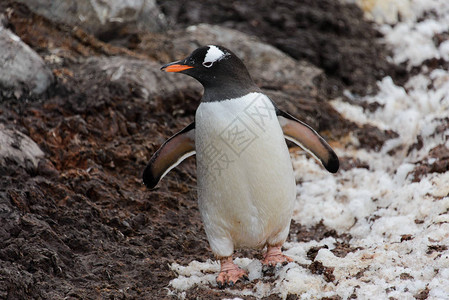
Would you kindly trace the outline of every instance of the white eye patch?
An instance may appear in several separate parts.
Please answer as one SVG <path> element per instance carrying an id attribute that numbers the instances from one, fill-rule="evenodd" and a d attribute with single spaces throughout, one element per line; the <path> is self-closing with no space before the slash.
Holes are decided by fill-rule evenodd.
<path id="1" fill-rule="evenodd" d="M 220 60 L 224 58 L 226 56 L 230 54 L 228 53 L 226 53 L 221 50 L 217 47 L 213 45 L 210 45 L 208 50 L 206 54 L 204 59 L 203 64 L 206 67 L 211 67 L 215 62 Z"/>

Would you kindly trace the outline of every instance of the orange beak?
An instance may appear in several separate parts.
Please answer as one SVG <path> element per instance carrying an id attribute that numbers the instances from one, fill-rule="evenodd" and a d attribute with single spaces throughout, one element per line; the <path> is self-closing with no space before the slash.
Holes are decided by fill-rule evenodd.
<path id="1" fill-rule="evenodd" d="M 180 72 L 189 69 L 194 68 L 191 66 L 185 65 L 178 62 L 173 62 L 175 63 L 170 63 L 161 67 L 162 72 L 163 71 L 170 72 Z"/>

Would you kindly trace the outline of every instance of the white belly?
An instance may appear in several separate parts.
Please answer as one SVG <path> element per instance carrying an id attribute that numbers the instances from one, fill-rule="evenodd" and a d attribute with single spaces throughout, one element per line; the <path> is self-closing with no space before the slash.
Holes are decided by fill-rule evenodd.
<path id="1" fill-rule="evenodd" d="M 233 248 L 248 247 L 262 247 L 268 242 L 283 242 L 287 236 L 295 197 L 295 183 L 289 153 L 271 101 L 261 93 L 251 93 L 241 98 L 217 102 L 201 103 L 196 113 L 196 141 L 199 205 L 207 235 L 212 249 L 216 255 L 225 256 L 232 254 Z"/>

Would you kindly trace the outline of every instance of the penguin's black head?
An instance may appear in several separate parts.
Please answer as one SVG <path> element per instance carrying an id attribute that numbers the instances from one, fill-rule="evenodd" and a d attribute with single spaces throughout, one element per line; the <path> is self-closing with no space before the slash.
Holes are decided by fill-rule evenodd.
<path id="1" fill-rule="evenodd" d="M 243 62 L 233 53 L 229 50 L 221 46 L 211 45 L 198 48 L 194 51 L 185 59 L 167 64 L 161 67 L 161 70 L 168 72 L 179 72 L 190 76 L 198 80 L 203 86 L 205 90 L 203 97 L 203 101 L 218 101 L 233 98 L 240 97 L 250 92 L 258 90 L 257 86 L 253 82 Z"/>

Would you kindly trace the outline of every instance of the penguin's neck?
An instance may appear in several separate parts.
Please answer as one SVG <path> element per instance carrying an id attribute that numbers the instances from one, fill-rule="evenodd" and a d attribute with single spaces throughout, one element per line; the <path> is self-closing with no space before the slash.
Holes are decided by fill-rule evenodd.
<path id="1" fill-rule="evenodd" d="M 212 102 L 221 101 L 238 98 L 242 97 L 252 92 L 262 92 L 259 88 L 254 82 L 250 81 L 251 82 L 240 82 L 237 84 L 234 82 L 222 82 L 216 85 L 203 84 L 204 88 L 204 92 L 201 102 Z"/>

